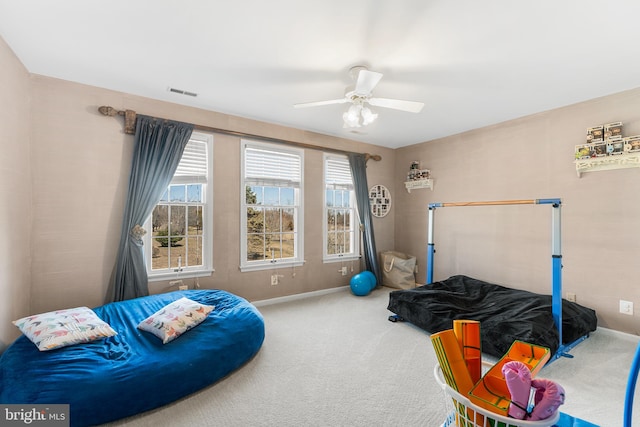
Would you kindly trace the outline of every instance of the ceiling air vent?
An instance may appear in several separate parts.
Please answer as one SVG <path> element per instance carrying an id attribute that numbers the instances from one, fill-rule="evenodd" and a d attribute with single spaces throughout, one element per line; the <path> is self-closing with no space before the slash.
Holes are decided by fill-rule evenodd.
<path id="1" fill-rule="evenodd" d="M 196 97 L 198 96 L 198 94 L 194 92 L 191 92 L 183 90 L 170 87 L 167 89 L 171 92 L 187 96 Z"/>

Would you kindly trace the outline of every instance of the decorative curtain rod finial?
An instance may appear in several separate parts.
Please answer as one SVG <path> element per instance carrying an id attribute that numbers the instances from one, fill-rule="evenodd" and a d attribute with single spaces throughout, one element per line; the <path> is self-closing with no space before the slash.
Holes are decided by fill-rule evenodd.
<path id="1" fill-rule="evenodd" d="M 125 117 L 125 121 L 124 134 L 135 134 L 136 112 L 132 110 L 117 110 L 110 106 L 102 106 L 97 109 L 100 113 L 106 116 L 114 116 L 119 115 Z"/>
<path id="2" fill-rule="evenodd" d="M 104 115 L 107 116 L 124 115 L 124 112 L 116 110 L 116 109 L 110 106 L 102 106 L 98 108 L 99 112 Z"/>
<path id="3" fill-rule="evenodd" d="M 367 153 L 365 153 L 365 163 L 370 159 L 377 161 L 381 161 L 382 158 L 381 155 L 374 155 Z"/>

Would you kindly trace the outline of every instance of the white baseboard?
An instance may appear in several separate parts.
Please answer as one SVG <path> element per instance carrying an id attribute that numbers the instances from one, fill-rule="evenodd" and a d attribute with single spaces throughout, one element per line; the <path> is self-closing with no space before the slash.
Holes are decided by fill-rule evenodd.
<path id="1" fill-rule="evenodd" d="M 319 296 L 337 292 L 341 292 L 349 289 L 349 286 L 341 286 L 341 287 L 325 289 L 321 290 L 291 295 L 252 302 L 253 305 L 257 307 L 293 301 L 312 297 Z"/>
<path id="2" fill-rule="evenodd" d="M 638 335 L 607 328 L 605 327 L 597 326 L 597 327 L 596 331 L 600 330 L 604 332 L 609 333 L 620 335 L 627 338 L 634 340 L 638 340 L 640 339 Z"/>

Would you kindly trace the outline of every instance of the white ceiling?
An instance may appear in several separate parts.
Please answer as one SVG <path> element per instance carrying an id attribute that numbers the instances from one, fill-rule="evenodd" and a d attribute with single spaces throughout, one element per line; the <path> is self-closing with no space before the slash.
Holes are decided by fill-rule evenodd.
<path id="1" fill-rule="evenodd" d="M 0 0 L 0 34 L 30 72 L 186 105 L 390 147 L 410 145 L 640 86 L 640 0 L 261 0 Z M 292 104 L 340 98 L 351 81 L 348 70 L 356 64 L 384 74 L 373 96 L 425 102 L 424 110 L 416 114 L 374 107 L 380 118 L 357 133 L 342 127 L 342 115 L 348 104 L 294 110 Z M 194 98 L 169 92 L 169 86 L 199 94 Z"/>

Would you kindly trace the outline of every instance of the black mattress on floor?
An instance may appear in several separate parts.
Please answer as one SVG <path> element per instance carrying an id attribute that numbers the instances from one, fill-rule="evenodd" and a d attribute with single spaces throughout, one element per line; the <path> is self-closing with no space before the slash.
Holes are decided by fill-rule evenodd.
<path id="1" fill-rule="evenodd" d="M 552 316 L 552 295 L 542 295 L 522 290 L 513 289 L 461 275 L 457 275 L 441 281 L 411 289 L 392 291 L 389 297 L 388 309 L 403 319 L 431 333 L 453 328 L 453 319 L 477 320 L 481 322 L 482 352 L 500 358 L 507 352 L 514 340 L 519 340 L 549 348 L 554 355 L 559 347 L 559 335 Z M 563 344 L 571 343 L 595 330 L 597 326 L 596 312 L 592 309 L 562 299 Z"/>

